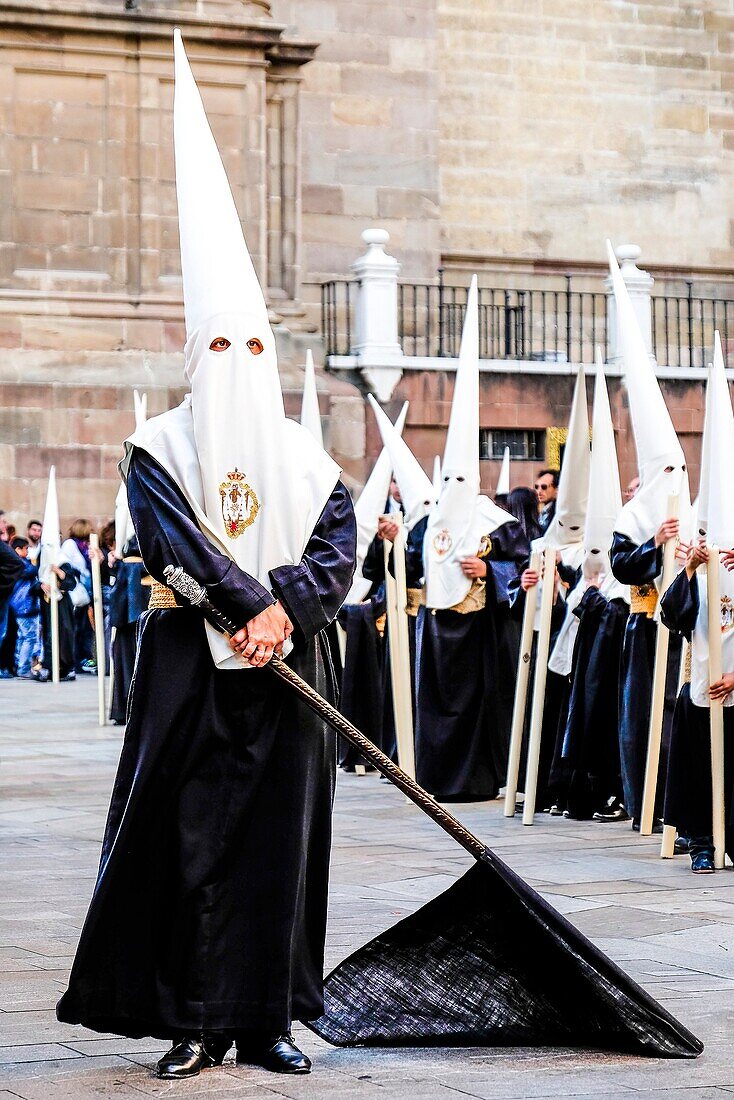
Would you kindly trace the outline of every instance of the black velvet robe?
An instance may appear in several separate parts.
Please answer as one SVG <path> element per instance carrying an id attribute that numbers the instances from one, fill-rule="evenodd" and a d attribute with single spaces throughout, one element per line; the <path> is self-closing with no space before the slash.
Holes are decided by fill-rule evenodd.
<path id="1" fill-rule="evenodd" d="M 294 1019 L 309 1020 L 323 1012 L 322 984 L 335 752 L 334 737 L 268 669 L 217 670 L 211 657 L 200 612 L 189 607 L 144 613 L 127 728 L 107 824 L 98 879 L 66 992 L 57 1009 L 60 1020 L 129 1036 L 169 1037 L 210 1029 L 230 1032 L 256 1027 L 276 1034 Z M 161 581 L 165 565 L 179 565 L 207 587 L 211 601 L 242 625 L 274 601 L 270 593 L 214 547 L 201 532 L 185 500 L 165 472 L 145 453 L 135 450 L 130 467 L 127 497 L 148 572 Z M 295 648 L 287 662 L 322 694 L 334 698 L 334 684 L 323 634 L 350 587 L 355 558 L 356 529 L 350 497 L 338 483 L 313 533 L 301 563 L 272 570 L 271 583 L 295 624 Z"/>
<path id="2" fill-rule="evenodd" d="M 688 837 L 705 837 L 712 835 L 712 795 L 710 717 L 709 708 L 694 705 L 690 693 L 690 684 L 686 683 L 682 688 L 676 704 L 672 723 L 665 792 L 664 821 Z M 682 571 L 670 586 L 661 603 L 661 618 L 669 629 L 690 641 L 697 622 L 699 611 L 698 582 L 695 573 L 689 582 L 686 572 Z M 731 857 L 734 852 L 734 752 L 731 747 L 734 736 L 734 707 L 724 707 L 724 757 L 726 824 L 726 851 Z"/>
<path id="3" fill-rule="evenodd" d="M 141 582 L 146 573 L 143 563 L 123 559 L 117 563 L 110 599 L 110 625 L 116 630 L 112 646 L 112 656 L 114 672 L 110 718 L 113 722 L 124 724 L 126 720 L 127 702 L 134 669 L 138 621 L 147 608 L 151 588 Z M 126 558 L 140 556 L 137 540 L 133 539 L 126 552 Z"/>
<path id="4" fill-rule="evenodd" d="M 625 810 L 633 819 L 638 820 L 641 812 L 648 741 L 657 624 L 642 611 L 629 614 L 623 647 L 619 718 L 619 734 L 622 778 Z M 610 556 L 613 575 L 622 583 L 637 586 L 653 584 L 662 569 L 662 547 L 656 549 L 653 538 L 640 546 L 615 531 Z M 679 675 L 681 651 L 680 639 L 670 636 L 664 715 L 656 806 L 656 817 L 662 807 L 664 779 L 667 769 L 667 754 Z"/>
<path id="5" fill-rule="evenodd" d="M 570 816 L 579 819 L 589 818 L 612 798 L 622 799 L 618 727 L 618 707 L 623 639 L 629 608 L 623 599 L 608 600 L 595 587 L 589 587 L 573 612 L 580 620 L 574 650 L 568 711 L 561 753 L 562 764 L 566 774 L 567 808 Z"/>
<path id="6" fill-rule="evenodd" d="M 492 547 L 487 561 L 486 604 L 482 611 L 463 614 L 450 610 L 420 609 L 417 622 L 416 647 L 416 769 L 418 782 L 440 801 L 451 802 L 488 800 L 496 797 L 503 779 L 501 769 L 507 754 L 506 731 L 498 725 L 498 590 L 505 594 L 505 568 L 499 584 L 493 568 L 496 564 L 514 563 L 515 569 L 528 555 L 528 542 L 519 523 L 506 523 L 491 535 Z"/>

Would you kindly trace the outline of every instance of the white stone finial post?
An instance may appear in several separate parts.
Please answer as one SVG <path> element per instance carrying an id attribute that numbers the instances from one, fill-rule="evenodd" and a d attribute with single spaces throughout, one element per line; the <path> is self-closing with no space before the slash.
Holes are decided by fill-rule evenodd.
<path id="1" fill-rule="evenodd" d="M 655 361 L 652 349 L 652 320 L 651 297 L 654 280 L 650 274 L 636 266 L 642 252 L 639 246 L 627 244 L 618 246 L 615 251 L 620 267 L 621 274 L 627 287 L 632 304 L 651 360 Z M 611 278 L 609 275 L 604 283 L 607 294 L 607 318 L 610 348 L 608 360 L 610 364 L 619 364 L 622 356 L 620 340 L 617 325 L 617 314 Z"/>
<path id="2" fill-rule="evenodd" d="M 396 259 L 385 252 L 384 247 L 389 242 L 389 234 L 385 229 L 373 228 L 364 231 L 361 236 L 368 250 L 353 263 L 352 269 L 359 283 L 355 308 L 355 332 L 352 353 L 357 356 L 363 376 L 381 403 L 389 400 L 402 375 L 403 352 L 398 342 L 398 274 L 401 266 Z"/>

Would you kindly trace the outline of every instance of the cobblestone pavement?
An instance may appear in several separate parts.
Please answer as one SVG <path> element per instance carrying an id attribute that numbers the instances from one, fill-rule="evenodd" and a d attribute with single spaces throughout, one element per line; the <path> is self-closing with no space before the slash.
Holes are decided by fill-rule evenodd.
<path id="1" fill-rule="evenodd" d="M 569 1096 L 614 1098 L 639 1096 L 697 1100 L 734 1094 L 734 1062 L 731 1057 L 734 992 L 734 873 L 695 878 L 687 871 L 687 857 L 660 861 L 657 838 L 641 839 L 626 825 L 595 825 L 542 817 L 532 830 L 503 818 L 500 803 L 459 808 L 459 816 L 706 1043 L 706 1053 L 695 1062 L 655 1060 L 554 1049 L 336 1050 L 301 1029 L 296 1032 L 316 1065 L 310 1078 L 282 1078 L 230 1062 L 189 1082 L 160 1082 L 151 1073 L 162 1043 L 103 1036 L 56 1022 L 53 1006 L 63 988 L 93 882 L 107 801 L 120 743 L 120 729 L 96 727 L 96 683 L 87 677 L 77 684 L 47 685 L 4 681 L 0 686 L 0 1100 L 89 1100 L 96 1098 L 178 1097 L 269 1098 L 333 1097 L 426 1100 Z M 329 965 L 451 884 L 471 862 L 426 818 L 377 777 L 340 776 L 337 801 L 328 949 Z"/>

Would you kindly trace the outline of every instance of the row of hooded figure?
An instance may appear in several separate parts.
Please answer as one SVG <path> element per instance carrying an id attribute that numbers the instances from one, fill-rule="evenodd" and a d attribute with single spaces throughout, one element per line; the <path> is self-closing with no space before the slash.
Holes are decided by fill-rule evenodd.
<path id="1" fill-rule="evenodd" d="M 384 629 L 386 571 L 395 574 L 395 549 L 383 553 L 404 524 L 416 779 L 441 802 L 495 799 L 506 781 L 513 706 L 523 658 L 531 667 L 517 790 L 522 802 L 544 580 L 536 553 L 552 548 L 556 557 L 542 714 L 535 806 L 556 815 L 607 822 L 628 821 L 639 830 L 650 732 L 656 641 L 660 620 L 670 630 L 653 828 L 660 831 L 663 817 L 689 843 L 695 870 L 711 870 L 711 775 L 708 710 L 710 696 L 730 704 L 734 675 L 711 688 L 708 672 L 705 581 L 701 577 L 705 536 L 725 547 L 734 543 L 734 529 L 726 530 L 725 493 L 714 487 L 728 430 L 734 440 L 734 425 L 719 343 L 712 378 L 719 383 L 718 403 L 709 380 L 709 400 L 725 419 L 713 443 L 714 420 L 707 415 L 700 493 L 694 518 L 685 460 L 615 258 L 610 248 L 625 384 L 640 473 L 623 507 L 613 424 L 603 364 L 598 354 L 591 425 L 583 369 L 578 370 L 553 519 L 538 538 L 529 512 L 495 503 L 479 493 L 479 380 L 477 287 L 470 288 L 444 457 L 431 482 L 401 436 L 405 409 L 394 425 L 373 401 L 385 448 L 356 506 L 360 535 L 358 575 L 339 619 L 347 632 L 341 709 L 391 756 L 397 756 L 388 633 Z M 730 574 L 722 567 L 722 632 L 726 675 L 726 641 L 733 626 Z M 521 656 L 520 627 L 529 593 L 536 608 L 532 647 Z M 664 548 L 675 543 L 675 579 L 661 600 Z M 340 763 L 349 770 L 361 762 L 345 747 Z"/>

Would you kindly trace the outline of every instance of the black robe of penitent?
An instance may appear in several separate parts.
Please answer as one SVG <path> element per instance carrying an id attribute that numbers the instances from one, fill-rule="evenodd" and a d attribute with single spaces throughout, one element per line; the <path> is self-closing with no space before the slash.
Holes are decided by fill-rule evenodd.
<path id="1" fill-rule="evenodd" d="M 619 736 L 625 811 L 637 821 L 641 812 L 648 742 L 657 623 L 644 612 L 631 611 L 627 622 L 623 649 L 619 717 Z M 615 531 L 610 556 L 613 575 L 622 583 L 638 587 L 654 585 L 656 578 L 662 570 L 662 547 L 656 548 L 652 538 L 641 546 Z M 681 652 L 680 639 L 672 635 L 669 648 L 659 775 L 664 777 L 667 770 L 667 754 L 679 675 Z M 663 782 L 658 782 L 657 791 L 656 816 L 662 804 Z"/>
<path id="2" fill-rule="evenodd" d="M 527 539 L 519 523 L 506 523 L 491 535 L 492 548 L 487 559 L 486 604 L 482 610 L 464 614 L 451 610 L 420 608 L 417 623 L 416 648 L 416 767 L 418 782 L 441 802 L 477 801 L 495 798 L 504 779 L 501 768 L 507 757 L 506 730 L 498 725 L 498 626 L 502 619 L 498 607 L 498 586 L 494 571 L 495 563 L 513 563 L 516 570 L 529 553 Z M 504 574 L 500 585 L 503 596 L 507 587 Z"/>
<path id="3" fill-rule="evenodd" d="M 278 1034 L 294 1019 L 311 1020 L 323 1011 L 323 962 L 335 755 L 334 737 L 268 669 L 216 670 L 198 609 L 183 608 L 147 611 L 143 617 L 126 734 L 111 802 L 98 878 L 66 993 L 58 1004 L 58 1019 L 124 1035 L 170 1038 L 182 1033 L 259 1029 Z M 207 587 L 211 601 L 242 626 L 274 601 L 267 590 L 216 549 L 201 532 L 187 503 L 167 474 L 146 453 L 135 450 L 129 467 L 128 498 L 143 558 L 150 573 L 161 582 L 165 565 L 179 565 Z M 343 485 L 337 484 L 312 534 L 301 563 L 272 570 L 271 583 L 295 625 L 295 648 L 287 662 L 321 694 L 333 699 L 334 685 L 323 633 L 349 589 L 354 568 L 356 533 L 351 501 Z"/>

